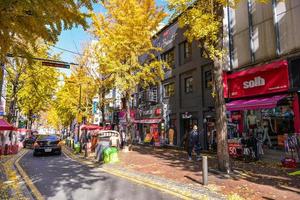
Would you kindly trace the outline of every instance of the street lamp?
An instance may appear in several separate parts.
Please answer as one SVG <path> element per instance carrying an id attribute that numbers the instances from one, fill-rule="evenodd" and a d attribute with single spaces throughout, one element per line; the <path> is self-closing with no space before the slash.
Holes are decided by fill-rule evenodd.
<path id="1" fill-rule="evenodd" d="M 81 151 L 81 143 L 79 138 L 80 134 L 80 122 L 78 121 L 81 121 L 81 104 L 82 88 L 82 83 L 77 83 L 74 81 L 67 81 L 68 83 L 79 84 L 79 93 L 78 108 L 77 124 L 78 131 L 77 129 L 77 139 L 80 145 L 80 153 Z M 74 150 L 74 140 L 72 146 L 73 148 Z"/>

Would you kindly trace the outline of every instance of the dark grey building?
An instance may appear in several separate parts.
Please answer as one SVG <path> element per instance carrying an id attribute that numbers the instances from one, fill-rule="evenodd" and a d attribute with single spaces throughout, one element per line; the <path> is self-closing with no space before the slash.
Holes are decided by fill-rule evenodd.
<path id="1" fill-rule="evenodd" d="M 202 51 L 197 42 L 188 43 L 186 39 L 183 35 L 184 31 L 178 27 L 177 20 L 162 28 L 154 40 L 154 44 L 162 48 L 163 50 L 158 57 L 168 62 L 171 69 L 166 71 L 165 78 L 161 83 L 161 85 L 150 88 L 146 91 L 139 90 L 135 97 L 139 98 L 136 102 L 140 112 L 144 112 L 152 107 L 161 107 L 162 113 L 163 129 L 167 132 L 172 125 L 175 129 L 174 142 L 175 145 L 180 145 L 183 137 L 186 132 L 191 130 L 193 124 L 198 124 L 199 127 L 203 127 L 204 116 L 213 115 L 213 100 L 211 94 L 211 82 L 212 78 L 211 67 L 211 62 L 207 59 L 203 58 Z M 151 96 L 155 96 L 154 102 Z M 148 98 L 141 98 L 144 96 Z"/>

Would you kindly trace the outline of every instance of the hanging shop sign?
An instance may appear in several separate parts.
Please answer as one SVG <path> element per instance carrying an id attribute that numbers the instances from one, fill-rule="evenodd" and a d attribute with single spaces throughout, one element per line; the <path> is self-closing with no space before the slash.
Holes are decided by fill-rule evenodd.
<path id="1" fill-rule="evenodd" d="M 146 118 L 160 118 L 162 114 L 162 110 L 161 105 L 157 105 L 155 106 L 151 106 L 147 108 L 139 110 L 140 117 L 141 119 Z"/>
<path id="2" fill-rule="evenodd" d="M 184 119 L 188 119 L 192 117 L 192 114 L 188 112 L 184 112 L 186 113 L 182 114 L 182 118 Z"/>
<path id="3" fill-rule="evenodd" d="M 156 110 L 155 108 L 155 114 L 156 116 L 160 116 L 161 114 L 161 108 L 157 108 Z"/>
<path id="4" fill-rule="evenodd" d="M 227 78 L 227 86 L 229 98 L 237 98 L 275 93 L 287 91 L 289 87 L 288 64 L 286 60 L 282 60 L 284 61 L 279 61 L 275 62 L 265 65 L 256 67 L 246 70 L 227 75 L 226 80 Z"/>

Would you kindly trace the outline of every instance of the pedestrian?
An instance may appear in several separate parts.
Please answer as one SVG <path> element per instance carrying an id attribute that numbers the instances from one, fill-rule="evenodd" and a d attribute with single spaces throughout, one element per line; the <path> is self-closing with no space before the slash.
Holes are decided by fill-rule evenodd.
<path id="1" fill-rule="evenodd" d="M 198 129 L 197 125 L 194 125 L 192 130 L 191 132 L 187 132 L 184 137 L 185 147 L 186 150 L 188 154 L 188 160 L 191 161 L 192 159 L 192 152 L 194 151 L 196 154 L 196 160 L 199 161 L 201 160 L 200 154 L 201 148 L 201 143 L 200 138 L 202 133 L 203 133 L 202 131 L 198 131 Z"/>

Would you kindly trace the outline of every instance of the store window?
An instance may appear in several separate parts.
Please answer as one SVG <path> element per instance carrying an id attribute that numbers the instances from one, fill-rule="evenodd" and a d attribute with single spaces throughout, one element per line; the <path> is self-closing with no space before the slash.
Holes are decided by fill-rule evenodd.
<path id="1" fill-rule="evenodd" d="M 170 68 L 174 68 L 175 66 L 175 56 L 174 49 L 172 49 L 162 54 L 162 56 L 161 56 L 163 61 L 164 61 L 168 64 Z"/>
<path id="2" fill-rule="evenodd" d="M 175 85 L 174 83 L 171 83 L 164 85 L 164 97 L 170 97 L 174 96 L 175 92 Z"/>
<path id="3" fill-rule="evenodd" d="M 183 64 L 187 62 L 191 59 L 192 53 L 192 43 L 189 43 L 186 41 L 184 42 L 179 45 L 180 55 L 180 64 Z"/>
<path id="4" fill-rule="evenodd" d="M 261 147 L 265 145 L 269 147 L 277 147 L 278 149 L 282 149 L 286 148 L 286 142 L 288 137 L 292 137 L 295 131 L 294 126 L 294 122 L 293 101 L 292 97 L 288 97 L 283 99 L 278 102 L 276 107 L 269 109 L 259 108 L 251 110 L 231 111 L 228 117 L 230 123 L 228 123 L 228 137 L 231 143 L 237 142 L 236 138 L 241 138 L 241 137 L 245 139 L 253 137 L 258 140 Z"/>
<path id="5" fill-rule="evenodd" d="M 212 74 L 211 70 L 207 71 L 205 73 L 205 88 L 208 89 L 212 89 Z"/>
<path id="6" fill-rule="evenodd" d="M 185 93 L 192 93 L 193 91 L 193 77 L 189 77 L 185 79 Z"/>

